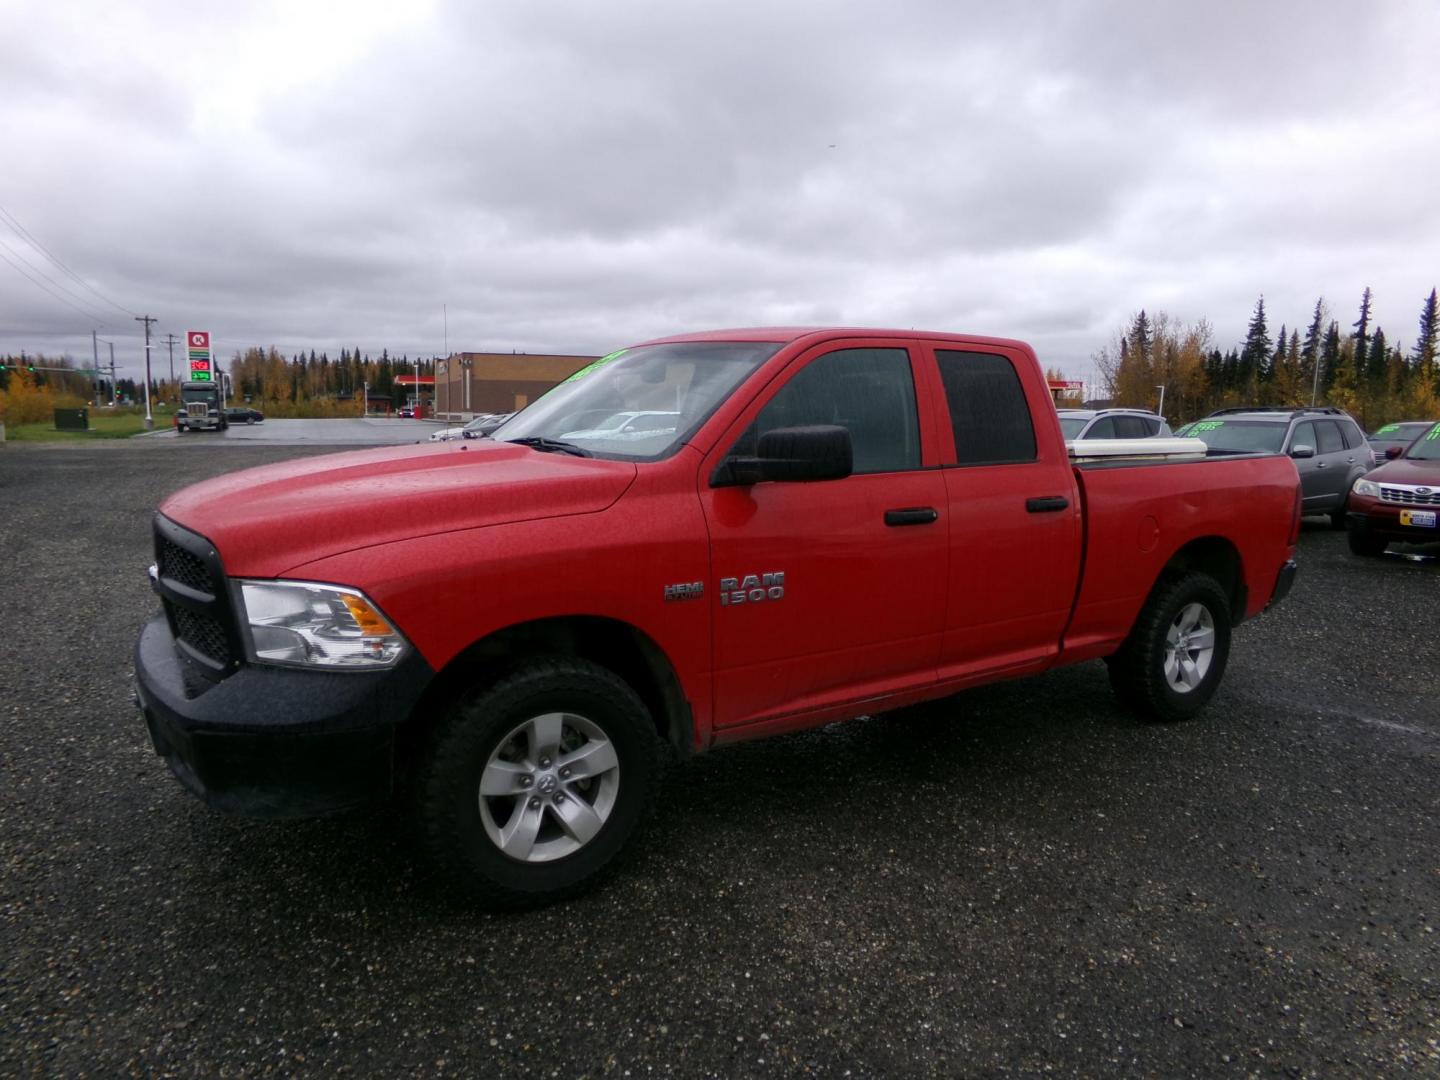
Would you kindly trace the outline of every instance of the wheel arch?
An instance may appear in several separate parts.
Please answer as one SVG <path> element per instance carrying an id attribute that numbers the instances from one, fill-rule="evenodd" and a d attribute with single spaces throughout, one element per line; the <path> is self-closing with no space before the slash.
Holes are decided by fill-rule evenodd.
<path id="1" fill-rule="evenodd" d="M 648 634 L 631 624 L 607 617 L 574 615 L 545 618 L 512 625 L 481 638 L 459 653 L 437 673 L 398 734 L 401 760 L 412 760 L 451 703 L 476 684 L 490 681 L 530 656 L 568 656 L 589 660 L 615 673 L 634 690 L 649 710 L 658 735 L 683 756 L 693 751 L 693 716 L 675 668 L 663 650 Z"/>
<path id="2" fill-rule="evenodd" d="M 1175 552 L 1161 569 L 1160 578 L 1176 573 L 1201 572 L 1215 580 L 1225 594 L 1230 606 L 1230 622 L 1233 627 L 1244 620 L 1248 601 L 1248 590 L 1245 582 L 1244 565 L 1241 554 L 1232 541 L 1220 536 L 1207 536 L 1189 541 Z"/>

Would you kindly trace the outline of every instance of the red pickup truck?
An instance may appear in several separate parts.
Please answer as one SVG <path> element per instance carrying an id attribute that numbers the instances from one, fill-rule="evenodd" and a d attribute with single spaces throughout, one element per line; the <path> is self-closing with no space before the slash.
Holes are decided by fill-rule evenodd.
<path id="1" fill-rule="evenodd" d="M 504 907 L 557 898 L 586 884 L 611 862 L 651 802 L 661 740 L 682 754 L 894 708 L 1066 664 L 1104 657 L 1117 696 L 1144 716 L 1172 721 L 1195 714 L 1214 692 L 1226 665 L 1232 627 L 1284 596 L 1291 586 L 1302 502 L 1290 459 L 1268 454 L 1214 455 L 1190 440 L 1093 445 L 1072 460 L 1034 352 L 1018 340 L 881 330 L 764 329 L 684 335 L 617 351 L 577 373 L 483 440 L 344 453 L 239 472 L 178 492 L 156 514 L 153 582 L 165 612 L 144 626 L 136 651 L 137 695 L 156 749 L 183 783 L 215 808 L 257 815 L 320 814 L 399 792 L 410 794 L 432 854 L 483 901 Z"/>

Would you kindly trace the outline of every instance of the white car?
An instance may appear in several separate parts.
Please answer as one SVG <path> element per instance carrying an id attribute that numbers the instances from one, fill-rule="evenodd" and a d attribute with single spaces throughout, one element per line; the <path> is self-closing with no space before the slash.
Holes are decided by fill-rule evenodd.
<path id="1" fill-rule="evenodd" d="M 494 418 L 494 414 L 479 414 L 462 427 L 448 427 L 432 433 L 429 437 L 429 441 L 435 441 L 439 442 L 457 440 L 468 437 L 472 437 L 481 425 Z M 466 435 L 466 431 L 473 432 L 471 436 Z"/>
<path id="2" fill-rule="evenodd" d="M 595 427 L 566 433 L 561 436 L 561 440 L 570 441 L 578 439 L 612 441 L 634 441 L 652 436 L 674 433 L 681 413 L 662 411 L 628 411 L 613 414 Z"/>

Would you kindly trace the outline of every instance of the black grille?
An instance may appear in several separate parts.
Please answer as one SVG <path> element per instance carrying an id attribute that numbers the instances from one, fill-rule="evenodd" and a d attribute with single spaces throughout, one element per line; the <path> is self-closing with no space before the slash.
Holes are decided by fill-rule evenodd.
<path id="1" fill-rule="evenodd" d="M 158 514 L 155 520 L 156 587 L 163 601 L 168 621 L 180 651 L 206 679 L 221 680 L 236 669 L 243 650 L 237 631 L 223 567 L 218 553 L 208 539 Z"/>
<path id="2" fill-rule="evenodd" d="M 196 612 L 174 604 L 173 612 L 178 638 L 218 664 L 228 664 L 231 658 L 227 637 L 223 625 L 208 615 Z"/>
<path id="3" fill-rule="evenodd" d="M 163 536 L 157 538 L 157 568 L 160 575 L 199 592 L 214 596 L 216 591 L 210 569 L 200 557 L 183 549 Z"/>

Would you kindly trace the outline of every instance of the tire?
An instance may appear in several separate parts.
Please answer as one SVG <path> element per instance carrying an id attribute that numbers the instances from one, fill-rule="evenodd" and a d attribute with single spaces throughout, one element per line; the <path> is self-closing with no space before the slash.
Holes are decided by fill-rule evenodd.
<path id="1" fill-rule="evenodd" d="M 252 417 L 247 417 L 245 421 L 247 426 L 251 426 L 255 423 L 255 419 Z"/>
<path id="2" fill-rule="evenodd" d="M 1146 719 L 1174 723 L 1195 716 L 1213 695 L 1222 678 L 1228 659 L 1231 631 L 1229 600 L 1214 579 L 1202 572 L 1164 575 L 1153 589 L 1121 649 L 1108 660 L 1110 682 L 1118 699 Z"/>
<path id="3" fill-rule="evenodd" d="M 1356 555 L 1368 557 L 1377 557 L 1384 553 L 1388 545 L 1388 541 L 1373 536 L 1358 527 L 1351 527 L 1348 531 L 1347 540 L 1351 552 Z"/>
<path id="4" fill-rule="evenodd" d="M 417 778 L 418 816 L 426 845 L 445 876 L 483 906 L 502 910 L 535 906 L 572 896 L 600 879 L 652 806 L 657 782 L 657 734 L 646 707 L 632 689 L 610 670 L 581 659 L 560 658 L 530 661 L 465 696 L 450 710 L 437 732 Z"/>
<path id="5" fill-rule="evenodd" d="M 1329 513 L 1330 520 L 1332 528 L 1337 530 L 1346 528 L 1346 517 L 1348 508 L 1349 496 L 1349 487 L 1347 487 L 1345 496 L 1342 501 L 1339 507 Z M 1349 484 L 1353 485 L 1354 479 L 1352 477 Z"/>

